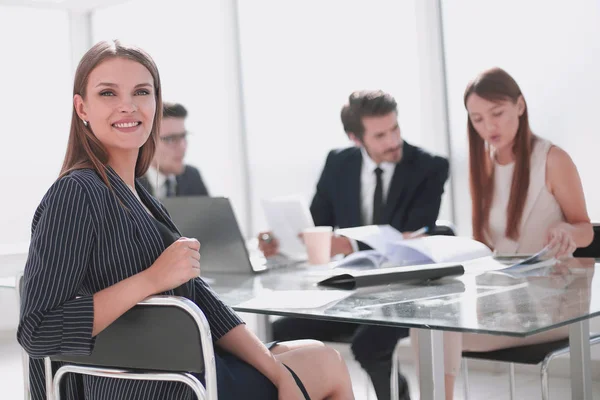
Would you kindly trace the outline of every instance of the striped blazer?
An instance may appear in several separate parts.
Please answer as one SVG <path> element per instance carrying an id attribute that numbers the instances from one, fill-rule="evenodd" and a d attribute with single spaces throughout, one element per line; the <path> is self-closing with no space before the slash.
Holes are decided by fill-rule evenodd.
<path id="1" fill-rule="evenodd" d="M 86 355 L 92 351 L 94 344 L 92 332 L 94 314 L 93 294 L 150 267 L 165 249 L 161 236 L 152 219 L 129 188 L 109 166 L 107 172 L 112 189 L 108 188 L 93 169 L 77 170 L 57 180 L 46 193 L 34 215 L 29 253 L 25 268 L 20 321 L 16 339 L 30 355 L 30 381 L 33 400 L 46 399 L 43 357 L 59 354 Z M 129 399 L 193 399 L 192 391 L 180 383 L 118 380 L 69 374 L 65 378 L 63 386 L 63 398 L 71 400 L 88 399 L 124 400 Z M 191 299 L 200 307 L 207 317 L 214 341 L 242 322 L 235 312 L 221 302 L 200 277 L 189 283 Z M 136 189 L 143 202 L 156 217 L 173 231 L 178 231 L 162 206 L 136 181 Z"/>

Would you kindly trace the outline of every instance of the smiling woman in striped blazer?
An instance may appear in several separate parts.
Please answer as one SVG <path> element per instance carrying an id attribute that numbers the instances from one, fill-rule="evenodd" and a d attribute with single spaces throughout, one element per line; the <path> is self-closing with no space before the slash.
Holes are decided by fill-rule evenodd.
<path id="1" fill-rule="evenodd" d="M 114 41 L 98 43 L 84 55 L 76 72 L 74 87 L 74 103 L 68 147 L 60 177 L 46 193 L 34 215 L 29 256 L 25 269 L 22 308 L 17 340 L 30 355 L 30 377 L 32 397 L 37 400 L 45 399 L 43 357 L 59 354 L 86 355 L 93 350 L 95 336 L 146 296 L 162 293 L 174 295 L 173 289 L 181 287 L 186 296 L 200 307 L 208 319 L 215 344 L 219 399 L 228 399 L 353 399 L 348 370 L 338 353 L 314 341 L 281 343 L 269 351 L 230 308 L 223 304 L 200 277 L 200 243 L 196 240 L 181 237 L 163 207 L 135 181 L 146 172 L 154 153 L 162 106 L 159 74 L 153 61 L 143 50 Z M 192 392 L 181 383 L 116 380 L 108 378 L 74 376 L 70 374 L 62 390 L 66 399 L 152 399 L 169 400 L 192 399 Z"/>

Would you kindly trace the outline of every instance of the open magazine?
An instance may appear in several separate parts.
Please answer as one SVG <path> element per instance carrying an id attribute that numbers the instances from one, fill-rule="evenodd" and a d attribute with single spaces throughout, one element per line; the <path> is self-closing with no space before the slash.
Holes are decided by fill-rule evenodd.
<path id="1" fill-rule="evenodd" d="M 552 268 L 552 266 L 558 262 L 553 256 L 553 250 L 549 245 L 540 250 L 539 252 L 529 256 L 508 256 L 496 255 L 493 257 L 497 260 L 507 264 L 507 267 L 488 272 L 490 273 L 507 275 L 516 278 L 522 278 L 532 276 L 542 276 L 546 275 L 548 270 Z"/>
<path id="2" fill-rule="evenodd" d="M 477 241 L 468 238 L 451 236 L 433 236 L 410 239 L 404 239 L 399 231 L 388 225 L 370 226 L 337 230 L 336 233 L 365 243 L 373 248 L 372 250 L 359 251 L 348 256 L 339 262 L 335 267 L 352 268 L 360 267 L 371 268 L 454 262 L 463 262 L 477 258 L 491 256 L 492 252 L 488 247 Z"/>

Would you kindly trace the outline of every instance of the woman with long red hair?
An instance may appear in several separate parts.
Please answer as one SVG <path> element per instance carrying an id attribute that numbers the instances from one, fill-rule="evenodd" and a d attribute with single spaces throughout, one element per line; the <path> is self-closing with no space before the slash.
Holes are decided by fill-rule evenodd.
<path id="1" fill-rule="evenodd" d="M 505 254 L 529 254 L 538 252 L 548 245 L 557 259 L 571 255 L 576 248 L 588 246 L 593 238 L 593 231 L 587 211 L 582 185 L 576 166 L 565 151 L 546 140 L 533 134 L 529 124 L 527 104 L 518 84 L 508 73 L 498 67 L 483 72 L 468 84 L 464 94 L 464 103 L 468 113 L 467 129 L 469 142 L 470 180 L 472 203 L 472 225 L 474 238 L 484 243 L 497 252 Z M 556 340 L 568 336 L 568 327 L 563 327 L 526 338 L 520 338 L 450 332 L 444 333 L 446 399 L 453 399 L 455 378 L 459 368 L 463 351 L 488 351 Z M 411 335 L 415 346 L 415 335 Z"/>

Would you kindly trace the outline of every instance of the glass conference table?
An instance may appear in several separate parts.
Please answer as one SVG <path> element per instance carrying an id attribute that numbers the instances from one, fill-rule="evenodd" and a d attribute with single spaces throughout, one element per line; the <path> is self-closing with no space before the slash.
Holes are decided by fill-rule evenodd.
<path id="1" fill-rule="evenodd" d="M 346 291 L 342 298 L 321 306 L 302 308 L 302 301 L 312 302 L 323 294 L 315 292 L 329 290 L 315 284 L 338 271 L 327 267 L 313 267 L 303 266 L 282 268 L 255 275 L 211 274 L 207 276 L 213 288 L 226 303 L 238 311 L 267 315 L 290 316 L 367 324 L 417 328 L 421 400 L 444 399 L 443 331 L 473 332 L 504 336 L 525 337 L 559 327 L 567 327 L 570 343 L 571 383 L 573 399 L 592 399 L 589 336 L 589 319 L 600 314 L 600 299 L 592 293 L 600 294 L 600 273 L 595 273 L 600 266 L 594 259 L 573 259 L 548 265 L 518 274 L 509 275 L 489 270 L 501 267 L 499 262 L 489 258 L 463 263 L 466 273 L 460 277 L 440 279 L 436 281 L 373 286 Z M 341 293 L 329 292 L 334 298 Z"/>

